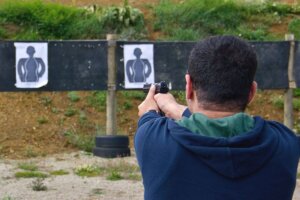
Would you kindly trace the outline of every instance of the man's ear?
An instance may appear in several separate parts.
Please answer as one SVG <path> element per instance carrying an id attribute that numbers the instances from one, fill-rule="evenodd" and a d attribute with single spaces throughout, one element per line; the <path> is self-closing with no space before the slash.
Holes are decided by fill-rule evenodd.
<path id="1" fill-rule="evenodd" d="M 186 83 L 186 97 L 187 101 L 188 99 L 192 99 L 193 97 L 193 88 L 191 78 L 189 74 L 187 74 L 185 75 Z"/>
<path id="2" fill-rule="evenodd" d="M 250 89 L 248 100 L 248 104 L 250 104 L 254 98 L 255 95 L 257 90 L 257 82 L 255 81 L 253 81 Z"/>

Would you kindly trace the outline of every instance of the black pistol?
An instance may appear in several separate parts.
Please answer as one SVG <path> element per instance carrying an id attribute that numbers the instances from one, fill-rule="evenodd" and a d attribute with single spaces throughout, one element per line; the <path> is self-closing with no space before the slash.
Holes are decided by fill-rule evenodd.
<path id="1" fill-rule="evenodd" d="M 165 81 L 162 81 L 158 83 L 153 83 L 155 86 L 155 94 L 160 93 L 161 93 L 165 94 L 169 92 L 169 90 L 168 86 Z M 144 84 L 143 88 L 144 92 L 148 92 L 152 84 L 146 84 L 148 83 Z"/>

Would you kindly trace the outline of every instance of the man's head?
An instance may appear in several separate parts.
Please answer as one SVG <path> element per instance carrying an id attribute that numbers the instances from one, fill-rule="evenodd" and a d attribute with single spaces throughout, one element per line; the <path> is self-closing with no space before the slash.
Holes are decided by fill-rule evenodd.
<path id="1" fill-rule="evenodd" d="M 243 111 L 250 100 L 253 92 L 253 82 L 257 66 L 257 62 L 256 55 L 252 47 L 246 42 L 234 36 L 214 36 L 216 37 L 211 37 L 197 43 L 190 55 L 189 59 L 188 74 L 192 87 L 192 89 L 196 95 L 198 104 L 205 109 L 220 111 Z"/>

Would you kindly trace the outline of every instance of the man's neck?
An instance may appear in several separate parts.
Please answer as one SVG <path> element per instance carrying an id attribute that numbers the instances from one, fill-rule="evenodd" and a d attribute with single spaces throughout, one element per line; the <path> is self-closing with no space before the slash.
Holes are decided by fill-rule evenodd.
<path id="1" fill-rule="evenodd" d="M 194 113 L 200 113 L 208 117 L 209 118 L 222 118 L 234 115 L 235 114 L 239 112 L 229 111 L 221 111 L 209 110 L 201 109 L 197 109 L 192 111 Z"/>
<path id="2" fill-rule="evenodd" d="M 229 110 L 231 111 L 219 109 L 217 107 L 212 109 L 207 108 L 202 106 L 198 104 L 190 104 L 188 107 L 192 113 L 200 113 L 208 117 L 209 118 L 221 118 L 230 116 L 240 112 L 243 112 L 239 110 Z"/>

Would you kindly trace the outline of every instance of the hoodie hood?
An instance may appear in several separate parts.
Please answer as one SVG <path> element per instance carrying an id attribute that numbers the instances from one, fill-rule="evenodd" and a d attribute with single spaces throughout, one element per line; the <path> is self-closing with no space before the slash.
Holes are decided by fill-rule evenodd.
<path id="1" fill-rule="evenodd" d="M 169 120 L 168 124 L 168 128 L 172 137 L 173 137 L 175 141 L 191 152 L 205 163 L 211 168 L 223 176 L 231 178 L 236 178 L 246 176 L 260 169 L 272 158 L 273 154 L 276 150 L 278 143 L 278 134 L 280 134 L 280 130 L 268 124 L 260 117 L 254 117 L 254 127 L 249 131 L 239 135 L 227 138 L 221 137 L 210 137 L 197 134 L 177 124 L 176 122 Z"/>

